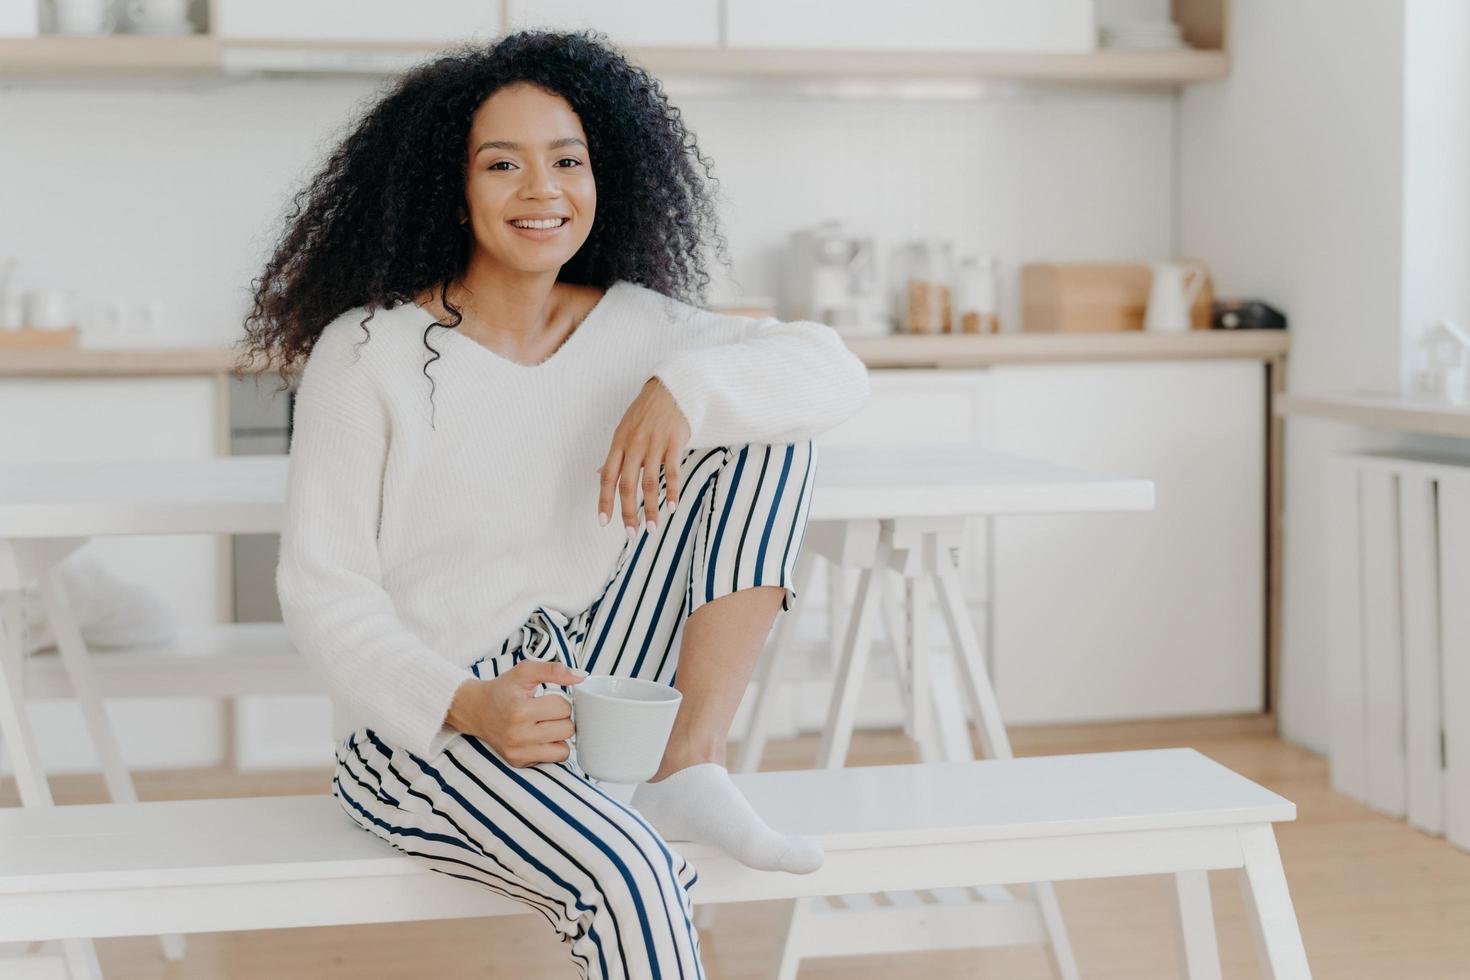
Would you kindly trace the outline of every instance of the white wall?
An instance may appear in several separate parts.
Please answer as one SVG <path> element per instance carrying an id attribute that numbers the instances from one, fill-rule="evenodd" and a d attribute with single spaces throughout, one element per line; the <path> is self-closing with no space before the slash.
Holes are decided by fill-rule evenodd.
<path id="1" fill-rule="evenodd" d="M 1398 389 L 1403 342 L 1428 316 L 1464 315 L 1470 304 L 1464 270 L 1470 267 L 1470 185 L 1466 184 L 1470 98 L 1464 54 L 1470 35 L 1470 9 L 1456 0 L 1403 0 L 1350 4 L 1321 0 L 1232 0 L 1232 68 L 1229 82 L 1190 88 L 1179 102 L 1180 251 L 1209 258 L 1222 292 L 1262 297 L 1289 313 L 1293 346 L 1289 364 L 1289 390 L 1316 393 Z M 1277 699 L 1284 736 L 1325 753 L 1328 744 L 1322 467 L 1331 451 L 1412 442 L 1332 423 L 1293 419 L 1287 426 L 1282 687 Z"/>
<path id="2" fill-rule="evenodd" d="M 1470 22 L 1470 5 L 1461 0 L 1407 0 L 1405 24 L 1405 54 L 1403 256 L 1403 352 L 1401 373 L 1406 379 L 1415 362 L 1414 352 L 1424 324 L 1445 316 L 1470 324 L 1470 176 Z"/>

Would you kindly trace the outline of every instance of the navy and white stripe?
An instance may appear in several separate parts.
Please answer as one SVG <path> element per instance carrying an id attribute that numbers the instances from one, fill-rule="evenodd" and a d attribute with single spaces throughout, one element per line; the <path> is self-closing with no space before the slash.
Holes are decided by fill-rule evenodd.
<path id="1" fill-rule="evenodd" d="M 514 768 L 475 735 L 457 734 L 435 757 L 424 760 L 363 727 L 339 745 L 332 790 L 356 824 L 442 873 L 479 883 L 538 912 L 567 944 L 582 976 L 590 980 L 704 977 L 690 896 L 698 872 L 634 811 L 585 775 L 575 761 Z M 555 659 L 591 672 L 674 683 L 684 622 L 700 605 L 739 590 L 768 584 L 786 588 L 781 609 L 789 610 L 796 597 L 792 582 L 814 486 L 816 454 L 812 442 L 692 449 L 682 457 L 679 505 L 651 532 L 645 529 L 627 544 L 599 598 L 575 614 L 538 605 L 518 630 L 470 668 L 477 677 L 493 678 L 523 659 Z"/>

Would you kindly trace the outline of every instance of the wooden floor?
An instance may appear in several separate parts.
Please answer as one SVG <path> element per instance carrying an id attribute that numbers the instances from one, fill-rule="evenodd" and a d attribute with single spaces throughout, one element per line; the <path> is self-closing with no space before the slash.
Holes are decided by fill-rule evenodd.
<path id="1" fill-rule="evenodd" d="M 1011 730 L 1017 754 L 1029 755 L 1189 745 L 1298 803 L 1299 820 L 1278 826 L 1279 841 L 1314 974 L 1320 980 L 1459 980 L 1470 978 L 1470 855 L 1329 791 L 1325 759 L 1275 739 L 1266 718 Z M 190 978 L 333 980 L 351 977 L 389 980 L 575 977 L 569 959 L 540 920 L 530 917 L 192 935 L 186 960 L 167 964 L 152 937 L 99 940 L 97 950 L 109 980 L 184 980 Z M 1057 889 L 1084 977 L 1152 980 L 1176 977 L 1168 878 L 1153 876 L 1095 882 L 1059 882 Z M 1049 976 L 1039 947 L 809 960 L 801 979 L 877 980 L 905 976 L 1023 980 Z M 769 978 L 776 962 L 789 901 L 722 906 L 701 939 L 710 978 Z M 239 774 L 218 770 L 138 773 L 139 795 L 145 799 L 326 792 L 327 772 Z M 1257 976 L 1235 874 L 1216 872 L 1211 875 L 1225 977 Z M 852 765 L 914 761 L 911 747 L 898 733 L 860 733 L 853 744 Z M 773 743 L 768 758 L 771 769 L 811 766 L 817 743 L 813 737 Z M 102 801 L 100 778 L 73 776 L 53 779 L 58 803 Z M 14 785 L 0 784 L 0 805 L 15 805 Z"/>

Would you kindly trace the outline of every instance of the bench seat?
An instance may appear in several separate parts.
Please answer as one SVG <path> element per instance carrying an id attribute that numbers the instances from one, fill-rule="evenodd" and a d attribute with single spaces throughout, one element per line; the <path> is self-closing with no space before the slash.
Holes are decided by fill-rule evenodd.
<path id="1" fill-rule="evenodd" d="M 1042 757 L 744 774 L 733 777 L 755 807 L 774 826 L 818 839 L 827 852 L 826 864 L 811 876 L 754 871 L 709 848 L 687 842 L 675 845 L 701 872 L 692 896 L 700 904 L 870 892 L 1244 868 L 1265 926 L 1263 948 L 1282 976 L 1305 976 L 1305 961 L 1269 824 L 1296 818 L 1294 804 L 1189 748 Z M 353 824 L 330 795 L 317 795 L 0 809 L 0 942 L 329 925 L 525 913 L 526 908 L 462 880 L 432 873 Z"/>

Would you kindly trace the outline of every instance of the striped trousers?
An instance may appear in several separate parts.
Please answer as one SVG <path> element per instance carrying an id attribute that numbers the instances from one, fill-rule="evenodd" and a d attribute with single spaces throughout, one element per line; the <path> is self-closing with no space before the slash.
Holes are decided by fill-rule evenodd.
<path id="1" fill-rule="evenodd" d="M 437 871 L 476 883 L 524 904 L 551 924 L 584 979 L 703 978 L 690 894 L 698 873 L 636 812 L 579 769 L 574 752 L 569 761 L 514 768 L 478 737 L 461 732 L 433 758 L 419 758 L 363 727 L 337 747 L 333 791 L 349 817 L 364 829 Z M 637 677 L 673 684 L 684 622 L 700 605 L 739 590 L 764 585 L 785 587 L 781 610 L 789 610 L 795 598 L 792 576 L 805 530 L 814 483 L 816 454 L 812 442 L 693 449 L 682 458 L 678 506 L 651 531 L 645 528 L 625 546 L 603 591 L 586 609 L 570 613 L 539 605 L 520 628 L 470 667 L 476 677 L 493 678 L 525 658 L 556 659 L 594 674 Z"/>

